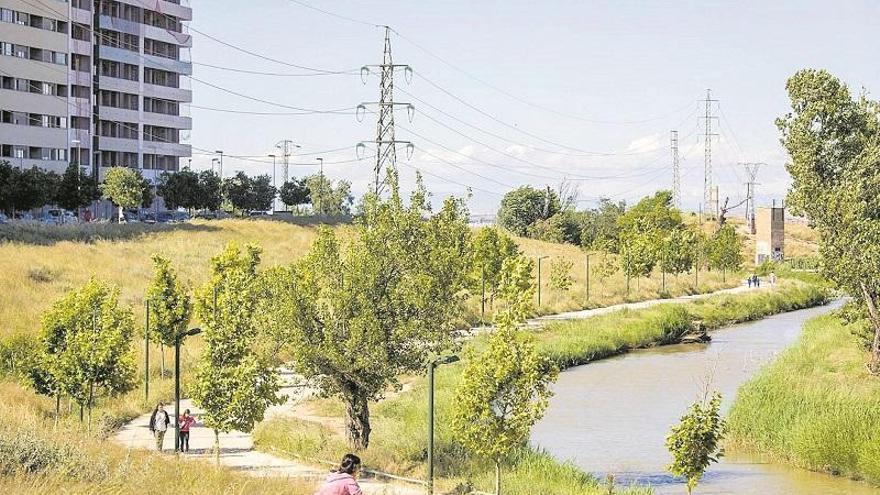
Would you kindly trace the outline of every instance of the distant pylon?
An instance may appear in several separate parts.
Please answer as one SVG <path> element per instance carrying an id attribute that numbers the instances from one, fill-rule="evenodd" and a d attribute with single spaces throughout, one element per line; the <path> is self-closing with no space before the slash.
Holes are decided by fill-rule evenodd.
<path id="1" fill-rule="evenodd" d="M 751 162 L 741 164 L 746 168 L 747 175 L 747 180 L 746 184 L 747 188 L 746 205 L 746 217 L 750 233 L 755 234 L 756 232 L 755 219 L 756 214 L 755 209 L 755 185 L 757 185 L 756 179 L 759 168 L 763 165 L 767 165 L 765 163 Z"/>
<path id="2" fill-rule="evenodd" d="M 282 161 L 282 184 L 286 183 L 289 178 L 289 169 L 290 157 L 294 148 L 298 148 L 301 146 L 294 144 L 290 139 L 285 139 L 276 143 L 275 147 L 281 151 Z"/>
<path id="3" fill-rule="evenodd" d="M 409 103 L 395 102 L 393 92 L 395 71 L 402 69 L 407 80 L 411 80 L 412 68 L 407 64 L 393 64 L 390 33 L 392 28 L 385 25 L 385 32 L 383 60 L 381 64 L 363 66 L 361 70 L 362 79 L 366 84 L 366 77 L 373 68 L 378 70 L 380 77 L 380 93 L 379 100 L 375 102 L 366 102 L 359 105 L 357 113 L 359 117 L 365 112 L 368 105 L 377 105 L 377 126 L 376 137 L 374 142 L 376 155 L 374 174 L 374 192 L 379 196 L 387 179 L 382 177 L 388 168 L 395 170 L 397 161 L 396 148 L 397 144 L 406 144 L 408 157 L 412 155 L 414 145 L 408 141 L 400 141 L 395 139 L 394 112 L 395 106 L 406 106 L 410 121 L 414 112 L 414 106 Z M 359 152 L 366 146 L 366 142 L 360 142 L 358 146 Z"/>
<path id="4" fill-rule="evenodd" d="M 707 89 L 705 102 L 704 127 L 704 203 L 706 206 L 707 213 L 717 216 L 718 208 L 717 194 L 713 202 L 712 154 L 712 138 L 719 134 L 712 132 L 712 121 L 718 117 L 712 115 L 712 103 L 719 101 L 711 98 L 711 89 Z"/>
<path id="5" fill-rule="evenodd" d="M 672 154 L 673 176 L 672 188 L 673 198 L 673 204 L 676 208 L 681 209 L 682 203 L 681 199 L 680 180 L 680 167 L 678 141 L 678 130 L 671 130 L 671 150 Z"/>

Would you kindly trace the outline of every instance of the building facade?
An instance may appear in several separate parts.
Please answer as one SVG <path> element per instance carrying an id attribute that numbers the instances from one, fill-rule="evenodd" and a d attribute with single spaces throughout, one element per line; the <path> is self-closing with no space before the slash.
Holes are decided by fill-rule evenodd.
<path id="1" fill-rule="evenodd" d="M 192 19 L 192 9 L 181 0 L 0 0 L 0 145 L 0 159 L 27 168 L 35 165 L 61 173 L 70 162 L 76 162 L 101 179 L 109 167 L 122 166 L 140 169 L 145 177 L 152 181 L 165 172 L 177 171 L 192 154 L 188 142 L 192 124 L 187 110 L 193 96 L 186 77 L 193 72 L 189 57 L 192 41 L 184 26 Z"/>
<path id="2" fill-rule="evenodd" d="M 755 228 L 756 226 L 756 240 L 755 265 L 760 264 L 767 260 L 776 261 L 784 261 L 785 223 L 785 211 L 784 207 L 774 207 L 760 207 L 756 209 Z"/>

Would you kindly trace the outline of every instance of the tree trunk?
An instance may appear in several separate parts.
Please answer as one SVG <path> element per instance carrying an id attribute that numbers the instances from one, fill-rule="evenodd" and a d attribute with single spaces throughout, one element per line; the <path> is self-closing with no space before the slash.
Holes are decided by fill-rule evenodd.
<path id="1" fill-rule="evenodd" d="M 93 406 L 94 388 L 94 382 L 92 382 L 89 387 L 88 408 L 88 419 L 87 430 L 91 433 L 92 410 Z"/>
<path id="2" fill-rule="evenodd" d="M 120 223 L 120 224 L 124 222 L 124 215 L 122 206 L 119 206 L 118 209 L 118 223 Z"/>
<path id="3" fill-rule="evenodd" d="M 214 429 L 214 444 L 215 462 L 218 467 L 220 464 L 220 452 L 219 435 L 219 431 L 216 429 Z"/>
<path id="4" fill-rule="evenodd" d="M 60 413 L 60 408 L 61 396 L 60 391 L 56 391 L 55 415 L 54 422 L 54 426 L 57 427 L 58 425 Z"/>
<path id="5" fill-rule="evenodd" d="M 869 319 L 874 330 L 874 337 L 871 348 L 871 361 L 869 365 L 870 370 L 876 374 L 880 374 L 880 312 L 878 312 L 877 304 L 874 295 L 870 293 L 866 285 L 862 282 L 861 286 L 862 292 L 868 309 Z"/>
<path id="6" fill-rule="evenodd" d="M 160 346 L 161 366 L 161 377 L 164 379 L 166 375 L 165 358 L 164 344 L 160 342 Z"/>
<path id="7" fill-rule="evenodd" d="M 356 451 L 366 450 L 369 445 L 369 439 L 371 431 L 368 400 L 360 395 L 358 390 L 350 388 L 348 391 L 344 392 L 346 407 L 346 416 L 345 421 L 346 431 L 346 435 L 350 448 Z"/>
<path id="8" fill-rule="evenodd" d="M 495 482 L 495 495 L 501 495 L 501 466 L 500 461 L 496 460 L 495 463 L 495 473 L 496 477 Z"/>

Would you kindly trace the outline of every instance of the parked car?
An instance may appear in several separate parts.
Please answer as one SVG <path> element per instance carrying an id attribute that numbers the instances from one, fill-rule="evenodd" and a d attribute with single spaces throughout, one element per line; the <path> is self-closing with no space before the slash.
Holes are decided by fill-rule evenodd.
<path id="1" fill-rule="evenodd" d="M 172 223 L 174 220 L 173 213 L 169 211 L 163 211 L 159 212 L 155 219 L 156 223 Z"/>
<path id="2" fill-rule="evenodd" d="M 270 213 L 266 211 L 251 211 L 249 214 L 250 217 L 259 217 L 266 216 L 270 215 Z"/>
<path id="3" fill-rule="evenodd" d="M 4 213 L 0 212 L 0 224 L 7 223 L 9 219 L 8 218 Z"/>
<path id="4" fill-rule="evenodd" d="M 79 220 L 73 212 L 57 208 L 53 208 L 45 211 L 40 220 L 43 223 L 51 225 L 70 224 L 79 222 Z"/>
<path id="5" fill-rule="evenodd" d="M 186 222 L 190 220 L 190 216 L 187 212 L 179 211 L 173 211 L 175 212 L 171 212 L 173 220 L 171 221 L 176 222 Z"/>

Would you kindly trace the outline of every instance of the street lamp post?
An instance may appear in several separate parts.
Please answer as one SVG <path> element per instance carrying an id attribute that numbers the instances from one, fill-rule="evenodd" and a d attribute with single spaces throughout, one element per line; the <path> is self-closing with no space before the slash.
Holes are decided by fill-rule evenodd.
<path id="1" fill-rule="evenodd" d="M 74 139 L 70 141 L 77 149 L 77 185 L 78 190 L 79 192 L 80 184 L 81 170 L 82 166 L 81 159 L 81 150 L 80 145 L 81 141 L 78 139 Z M 80 217 L 81 209 L 78 205 L 77 217 Z M 64 218 L 62 214 L 62 223 Z"/>
<path id="2" fill-rule="evenodd" d="M 219 159 L 215 158 L 212 158 L 211 161 L 211 171 L 213 172 L 215 171 L 215 164 L 217 164 L 217 168 L 216 170 L 219 171 Z"/>
<path id="3" fill-rule="evenodd" d="M 319 170 L 320 184 L 318 200 L 318 209 L 321 214 L 323 214 L 323 203 L 322 199 L 325 185 L 324 184 L 323 167 L 323 163 L 324 159 L 321 157 L 315 158 L 319 163 Z"/>
<path id="4" fill-rule="evenodd" d="M 197 335 L 203 331 L 199 328 L 192 328 L 177 336 L 175 340 L 175 448 L 175 452 L 179 452 L 180 436 L 180 350 L 181 342 L 185 337 Z"/>
<path id="5" fill-rule="evenodd" d="M 427 366 L 428 382 L 428 442 L 427 457 L 428 467 L 427 472 L 427 483 L 428 495 L 433 494 L 434 480 L 434 373 L 436 368 L 441 365 L 453 363 L 459 361 L 459 357 L 455 355 L 445 355 L 429 359 Z"/>
<path id="6" fill-rule="evenodd" d="M 549 257 L 550 256 L 539 256 L 537 259 L 537 304 L 539 308 L 541 305 L 541 284 L 542 280 L 541 271 L 541 261 Z"/>
<path id="7" fill-rule="evenodd" d="M 277 196 L 278 192 L 276 180 L 276 154 L 268 154 L 267 156 L 272 158 L 272 182 L 274 189 L 275 187 L 276 194 L 273 198 L 272 206 L 273 208 L 273 215 L 277 208 Z"/>
<path id="8" fill-rule="evenodd" d="M 217 150 L 214 152 L 220 155 L 219 162 L 219 175 L 222 181 L 223 175 L 223 153 L 225 153 L 221 150 Z"/>

